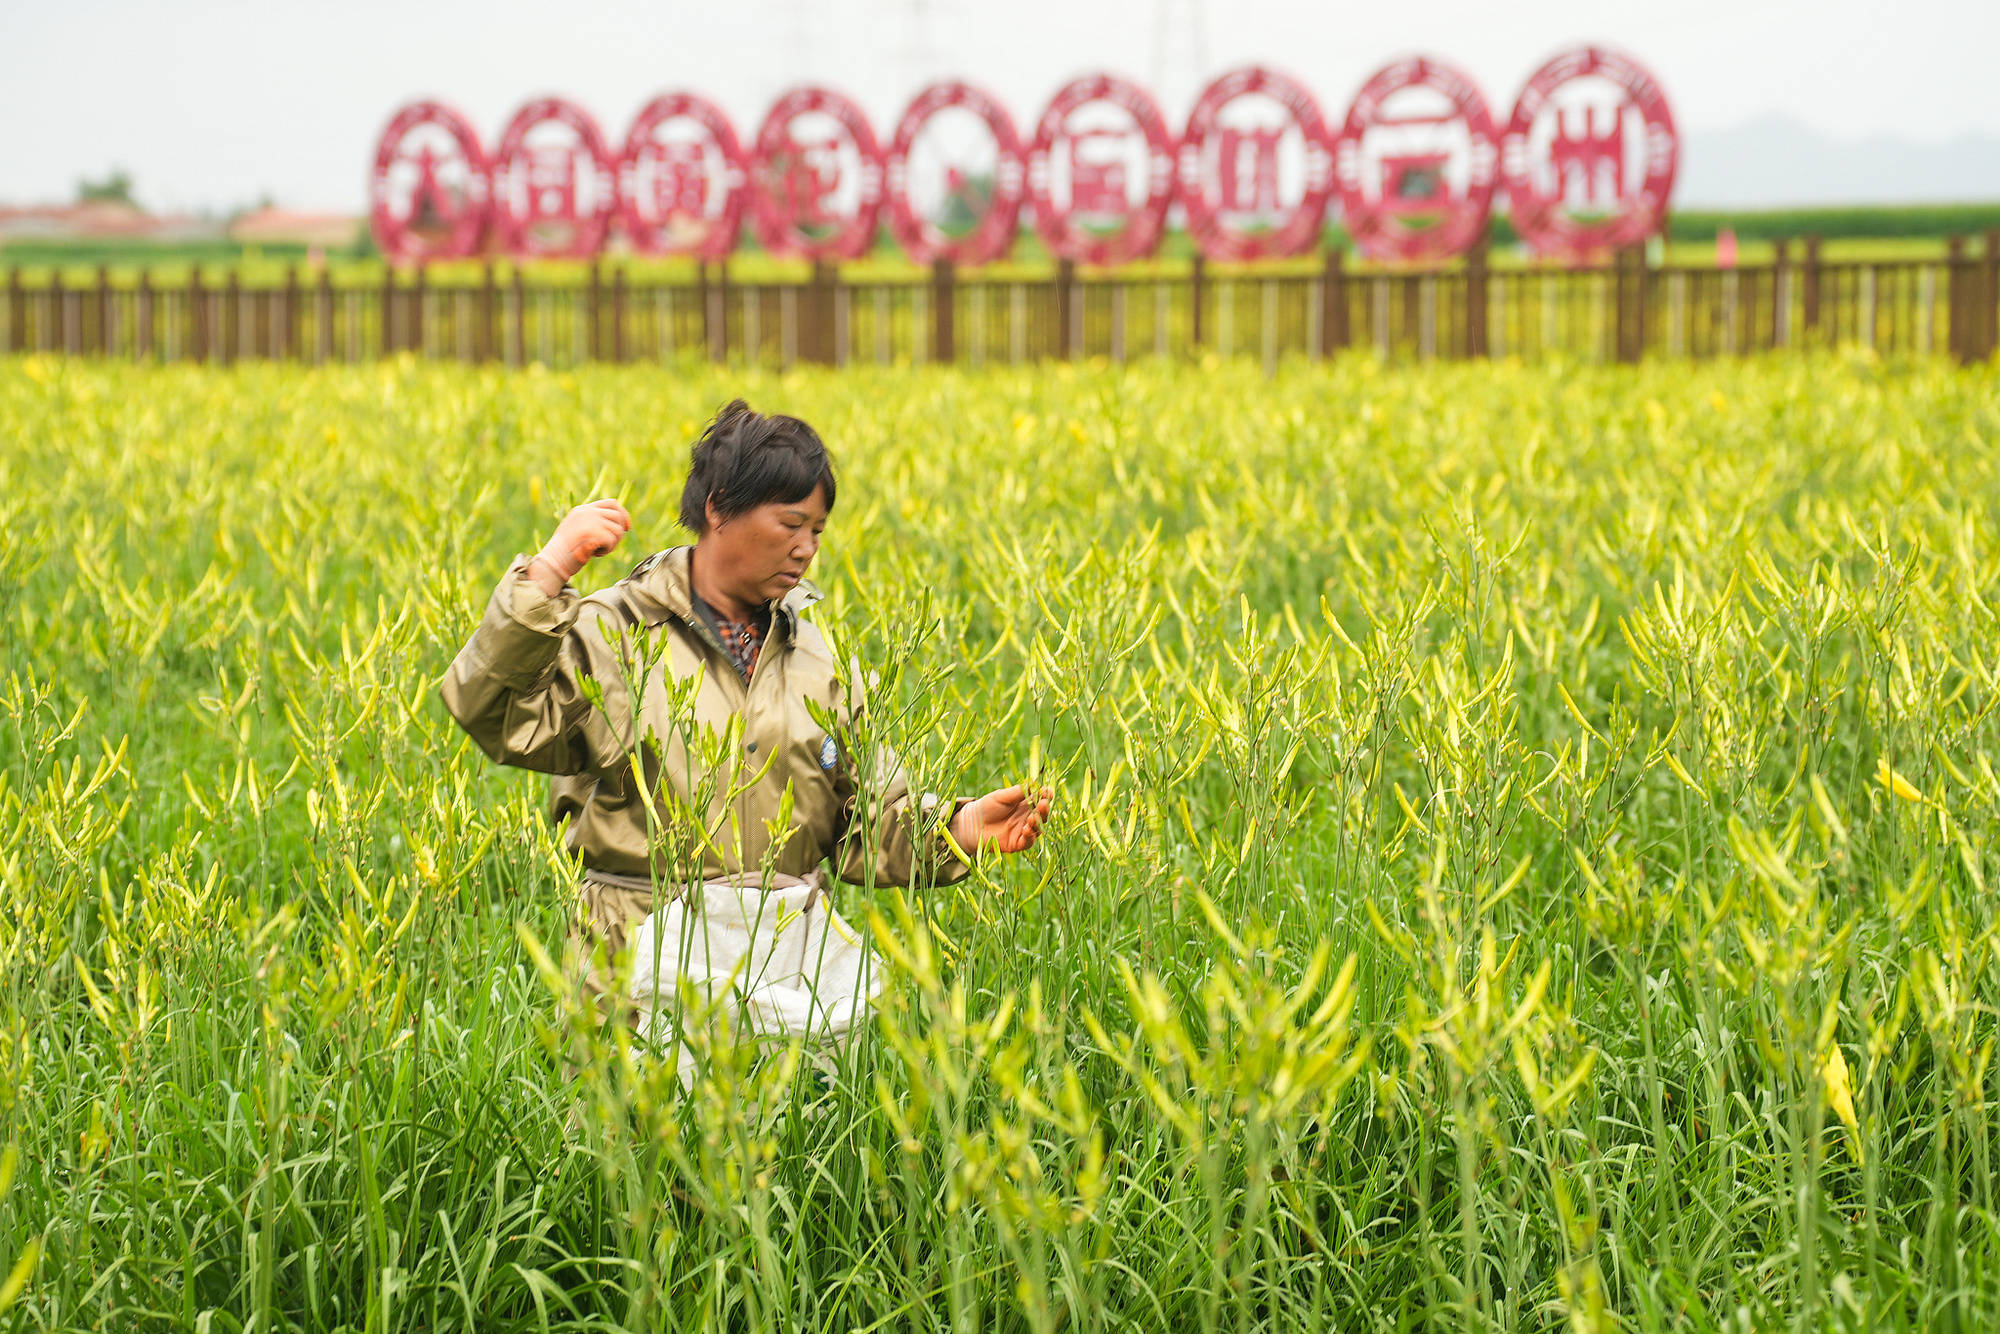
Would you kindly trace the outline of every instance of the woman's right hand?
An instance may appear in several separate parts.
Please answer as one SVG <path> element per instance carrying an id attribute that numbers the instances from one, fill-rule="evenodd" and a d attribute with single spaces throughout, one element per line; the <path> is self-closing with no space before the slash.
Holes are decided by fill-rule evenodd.
<path id="1" fill-rule="evenodd" d="M 539 554 L 539 558 L 559 579 L 558 588 L 576 575 L 593 558 L 607 554 L 616 548 L 623 536 L 632 526 L 630 516 L 617 499 L 605 498 L 575 507 L 566 514 Z"/>

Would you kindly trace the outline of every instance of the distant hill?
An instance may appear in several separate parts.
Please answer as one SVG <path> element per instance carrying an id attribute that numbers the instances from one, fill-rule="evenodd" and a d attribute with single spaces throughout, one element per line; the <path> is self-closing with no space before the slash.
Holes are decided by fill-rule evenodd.
<path id="1" fill-rule="evenodd" d="M 1771 115 L 1728 129 L 1685 132 L 1680 173 L 1673 195 L 1676 209 L 1757 208 L 1826 204 L 2000 201 L 2000 135 L 1964 135 L 1934 143 L 1885 136 L 1845 139 L 1832 137 L 1786 117 Z"/>

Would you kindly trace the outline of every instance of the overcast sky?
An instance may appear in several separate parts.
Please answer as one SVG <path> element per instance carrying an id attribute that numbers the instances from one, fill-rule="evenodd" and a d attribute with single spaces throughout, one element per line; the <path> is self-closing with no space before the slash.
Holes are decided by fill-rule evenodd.
<path id="1" fill-rule="evenodd" d="M 1360 83 L 1390 57 L 1421 52 L 1455 63 L 1481 84 L 1498 121 L 1531 71 L 1558 48 L 1589 40 L 1619 47 L 1654 70 L 1684 130 L 1720 129 L 1775 112 L 1834 136 L 1892 135 L 1930 143 L 1961 133 L 2000 134 L 2000 4 L 1993 0 L 1652 0 L 1648 4 L 1588 0 L 1384 0 L 1364 5 L 1283 0 L 569 0 L 0 0 L 1 202 L 65 202 L 79 177 L 121 166 L 134 173 L 141 201 L 156 209 L 231 208 L 267 192 L 291 207 L 361 211 L 375 136 L 398 103 L 419 96 L 440 96 L 468 114 L 489 146 L 517 105 L 541 92 L 568 93 L 593 112 L 614 142 L 651 95 L 680 87 L 709 94 L 749 137 L 775 92 L 797 80 L 823 80 L 855 96 L 885 133 L 915 89 L 936 76 L 964 77 L 996 93 L 1025 127 L 1066 78 L 1107 68 L 1152 86 L 1177 127 L 1204 79 L 1244 63 L 1266 62 L 1304 81 L 1336 124 Z"/>

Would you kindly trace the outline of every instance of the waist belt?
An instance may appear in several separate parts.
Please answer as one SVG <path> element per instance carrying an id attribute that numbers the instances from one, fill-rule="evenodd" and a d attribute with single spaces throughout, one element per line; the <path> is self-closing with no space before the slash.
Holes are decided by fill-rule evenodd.
<path id="1" fill-rule="evenodd" d="M 704 883 L 711 885 L 724 885 L 761 890 L 773 890 L 808 885 L 812 891 L 801 911 L 808 910 L 823 894 L 822 872 L 817 868 L 805 877 L 773 872 L 768 878 L 743 875 L 719 877 Z M 619 888 L 652 894 L 658 888 L 651 878 L 585 867 L 581 873 L 583 879 Z M 668 897 L 676 896 L 683 887 L 675 885 Z"/>
<path id="2" fill-rule="evenodd" d="M 651 893 L 655 888 L 654 880 L 647 876 L 636 876 L 586 867 L 581 871 L 583 879 L 616 887 Z"/>

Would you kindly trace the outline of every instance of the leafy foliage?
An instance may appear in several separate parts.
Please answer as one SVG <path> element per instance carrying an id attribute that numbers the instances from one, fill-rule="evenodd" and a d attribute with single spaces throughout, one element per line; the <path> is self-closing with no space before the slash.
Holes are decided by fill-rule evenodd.
<path id="1" fill-rule="evenodd" d="M 25 1329 L 1340 1328 L 1991 1327 L 1999 1312 L 1992 1082 L 2000 934 L 1994 903 L 2000 379 L 1826 352 L 1743 364 L 1382 366 L 1372 361 L 1107 365 L 723 375 L 708 365 L 517 372 L 444 366 L 145 368 L 34 358 L 0 364 L 0 887 L 0 1145 L 0 1306 Z M 1038 850 L 928 896 L 856 886 L 841 910 L 871 927 L 890 977 L 875 1032 L 828 1073 L 803 1053 L 708 1045 L 692 1090 L 621 1030 L 591 1026 L 571 985 L 570 873 L 536 779 L 489 765 L 444 716 L 435 687 L 512 552 L 533 549 L 568 504 L 617 493 L 638 520 L 631 549 L 584 576 L 602 582 L 670 542 L 687 441 L 735 394 L 816 423 L 844 472 L 814 615 L 875 672 L 870 716 L 930 791 L 972 793 L 1017 777 L 1054 783 L 1058 814 Z"/>

